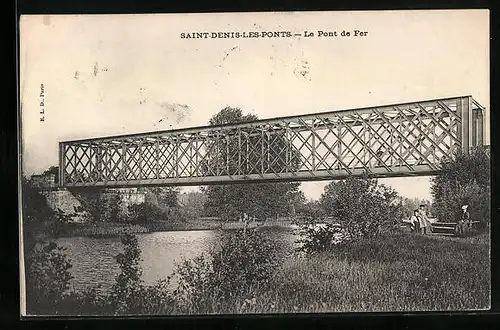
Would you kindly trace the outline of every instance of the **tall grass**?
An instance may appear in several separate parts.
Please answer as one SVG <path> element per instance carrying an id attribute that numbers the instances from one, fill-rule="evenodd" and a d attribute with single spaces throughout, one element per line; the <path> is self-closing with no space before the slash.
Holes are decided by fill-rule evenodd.
<path id="1" fill-rule="evenodd" d="M 490 304 L 490 278 L 489 247 L 485 244 L 472 244 L 459 241 L 441 240 L 419 236 L 400 235 L 393 237 L 386 237 L 382 240 L 367 240 L 339 246 L 335 251 L 323 252 L 306 259 L 294 258 L 283 265 L 282 270 L 275 279 L 274 292 L 268 292 L 263 300 L 274 298 L 274 308 L 269 311 L 281 312 L 298 311 L 302 312 L 399 311 L 461 310 L 487 309 Z"/>
<path id="2" fill-rule="evenodd" d="M 490 304 L 490 278 L 489 245 L 478 239 L 474 245 L 464 240 L 444 240 L 423 236 L 402 234 L 396 236 L 362 240 L 338 245 L 334 250 L 322 252 L 305 257 L 293 256 L 285 260 L 272 279 L 270 285 L 260 286 L 255 284 L 246 288 L 243 294 L 225 299 L 223 303 L 214 301 L 215 309 L 210 309 L 209 313 L 277 313 L 300 312 L 308 313 L 337 312 L 414 311 L 442 311 L 488 309 Z M 186 313 L 203 313 L 203 310 L 185 310 Z M 207 291 L 208 298 L 215 298 Z"/>

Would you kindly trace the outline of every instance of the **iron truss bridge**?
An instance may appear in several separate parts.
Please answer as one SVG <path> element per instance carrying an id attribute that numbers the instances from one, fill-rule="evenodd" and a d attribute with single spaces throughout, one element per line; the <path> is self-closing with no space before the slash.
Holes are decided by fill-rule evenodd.
<path id="1" fill-rule="evenodd" d="M 436 174 L 439 170 L 439 162 L 448 160 L 456 149 L 468 151 L 471 147 L 483 145 L 483 122 L 484 108 L 470 96 L 371 107 L 260 120 L 242 123 L 200 127 L 61 142 L 59 146 L 60 185 L 64 187 L 124 187 L 158 185 L 200 185 L 250 182 L 332 180 L 345 178 L 350 175 L 359 176 L 365 173 L 374 177 L 393 177 Z"/>

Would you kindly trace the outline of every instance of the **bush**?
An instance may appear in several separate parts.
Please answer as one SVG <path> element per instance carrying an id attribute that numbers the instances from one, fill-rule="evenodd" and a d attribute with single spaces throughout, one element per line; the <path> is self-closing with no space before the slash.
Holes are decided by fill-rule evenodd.
<path id="1" fill-rule="evenodd" d="M 222 236 L 219 244 L 212 247 L 207 255 L 201 255 L 191 260 L 185 261 L 178 266 L 174 274 L 178 277 L 179 281 L 178 287 L 175 293 L 183 311 L 198 313 L 211 313 L 215 311 L 228 311 L 233 307 L 235 300 L 250 294 L 256 294 L 255 290 L 267 288 L 279 264 L 279 260 L 277 252 L 277 246 L 271 239 L 255 229 L 251 230 L 242 230 Z"/>
<path id="2" fill-rule="evenodd" d="M 132 223 L 137 224 L 149 224 L 155 221 L 165 220 L 166 214 L 157 206 L 147 203 L 142 203 L 140 204 L 133 204 L 128 206 L 128 209 Z"/>
<path id="3" fill-rule="evenodd" d="M 369 178 L 358 178 L 350 177 L 344 180 L 330 183 L 320 198 L 320 205 L 324 212 L 316 212 L 312 222 L 301 226 L 298 242 L 300 246 L 296 250 L 308 253 L 322 252 L 330 249 L 340 241 L 374 237 L 397 230 L 397 221 L 403 217 L 403 206 L 398 201 L 398 194 L 392 189 L 383 185 L 378 185 L 377 181 Z M 336 223 L 328 223 L 315 227 L 314 223 L 323 213 L 336 219 Z"/>
<path id="4" fill-rule="evenodd" d="M 433 212 L 440 221 L 451 222 L 456 221 L 458 214 L 461 210 L 461 206 L 465 204 L 469 205 L 472 220 L 479 220 L 489 224 L 490 218 L 490 160 L 486 150 L 483 148 L 476 148 L 471 150 L 469 155 L 461 151 L 455 154 L 452 161 L 441 163 L 441 172 L 432 179 L 431 186 L 431 191 L 434 199 Z"/>
<path id="5" fill-rule="evenodd" d="M 434 205 L 434 211 L 440 221 L 447 222 L 456 222 L 461 217 L 462 213 L 461 206 L 466 204 L 469 205 L 469 212 L 473 221 L 482 221 L 490 219 L 490 196 L 489 191 L 480 187 L 476 182 L 464 185 L 465 186 L 448 183 L 442 183 L 443 197 L 435 201 Z"/>
<path id="6" fill-rule="evenodd" d="M 127 313 L 134 310 L 134 303 L 137 291 L 140 286 L 141 282 L 142 271 L 140 267 L 141 258 L 137 238 L 131 234 L 127 234 L 122 237 L 121 241 L 125 248 L 123 253 L 118 254 L 115 258 L 120 267 L 121 272 L 117 277 L 111 290 L 110 301 L 114 308 L 113 308 L 117 314 Z"/>
<path id="7" fill-rule="evenodd" d="M 30 253 L 36 244 L 39 238 L 47 234 L 46 226 L 49 225 L 54 218 L 56 214 L 47 204 L 46 198 L 42 195 L 33 187 L 31 182 L 24 176 L 22 179 L 22 211 L 23 241 L 24 250 L 26 254 Z"/>
<path id="8" fill-rule="evenodd" d="M 397 203 L 398 194 L 392 189 L 384 185 L 379 185 L 376 180 L 367 178 L 358 178 L 350 177 L 344 180 L 331 183 L 325 188 L 325 192 L 321 195 L 320 202 L 323 208 L 327 214 L 337 219 L 342 228 L 345 232 L 347 238 L 352 239 L 375 237 L 394 230 L 398 220 L 402 218 L 402 209 L 401 204 Z M 331 227 L 332 230 L 338 230 Z"/>
<path id="9" fill-rule="evenodd" d="M 60 314 L 62 308 L 62 304 L 69 289 L 70 281 L 73 278 L 69 271 L 72 266 L 69 260 L 64 253 L 64 248 L 59 247 L 54 241 L 49 243 L 36 245 L 30 252 L 25 259 L 26 273 L 26 288 L 27 310 L 30 314 Z"/>
<path id="10" fill-rule="evenodd" d="M 186 222 L 188 219 L 187 215 L 185 211 L 176 207 L 169 208 L 163 209 L 153 204 L 147 203 L 142 203 L 140 204 L 134 204 L 128 206 L 128 210 L 132 223 L 136 224 L 151 225 L 155 222 L 165 221 L 174 222 Z"/>
<path id="11" fill-rule="evenodd" d="M 326 251 L 339 242 L 343 235 L 343 231 L 340 226 L 333 224 L 326 224 L 322 226 L 315 226 L 312 222 L 311 224 L 301 225 L 297 241 L 299 245 L 296 250 L 299 252 L 314 253 Z"/>

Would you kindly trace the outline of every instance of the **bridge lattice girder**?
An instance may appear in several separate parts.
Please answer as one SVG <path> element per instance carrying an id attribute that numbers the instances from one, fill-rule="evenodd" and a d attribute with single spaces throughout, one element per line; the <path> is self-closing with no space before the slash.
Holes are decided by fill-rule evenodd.
<path id="1" fill-rule="evenodd" d="M 339 179 L 352 175 L 370 174 L 375 177 L 391 177 L 417 175 L 431 175 L 439 172 L 439 162 L 450 158 L 457 147 L 467 151 L 470 147 L 483 144 L 483 107 L 469 96 L 418 102 L 270 119 L 244 123 L 201 127 L 63 142 L 60 143 L 60 183 L 67 187 L 82 187 L 95 186 L 118 187 L 156 185 L 199 185 L 244 182 L 289 181 Z"/>

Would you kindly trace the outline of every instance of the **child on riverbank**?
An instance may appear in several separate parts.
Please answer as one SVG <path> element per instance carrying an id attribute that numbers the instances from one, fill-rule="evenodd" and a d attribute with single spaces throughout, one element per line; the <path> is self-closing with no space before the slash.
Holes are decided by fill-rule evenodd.
<path id="1" fill-rule="evenodd" d="M 428 234 L 432 233 L 432 226 L 429 219 L 428 220 L 427 215 L 425 209 L 425 205 L 420 205 L 419 208 L 418 216 L 420 220 L 420 226 L 422 235 L 423 234 Z"/>

